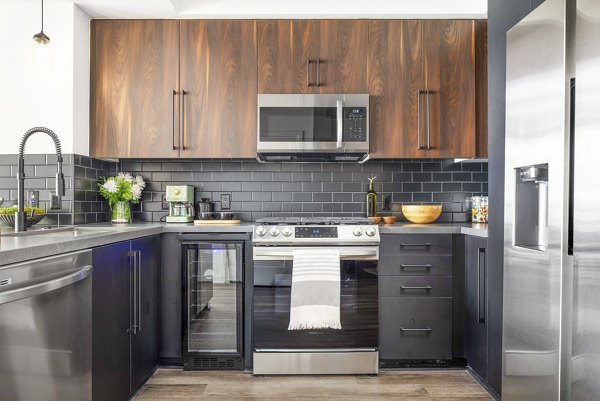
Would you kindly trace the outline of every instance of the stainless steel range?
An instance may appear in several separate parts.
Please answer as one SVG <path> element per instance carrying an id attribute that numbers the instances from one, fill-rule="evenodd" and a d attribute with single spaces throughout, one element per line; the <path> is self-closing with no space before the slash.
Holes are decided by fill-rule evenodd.
<path id="1" fill-rule="evenodd" d="M 365 218 L 269 218 L 256 221 L 253 234 L 254 280 L 253 325 L 253 374 L 378 374 L 378 342 L 377 269 L 380 239 L 378 227 Z M 311 250 L 337 250 L 340 256 L 340 317 L 341 329 L 321 329 L 289 330 L 293 260 L 294 249 Z"/>

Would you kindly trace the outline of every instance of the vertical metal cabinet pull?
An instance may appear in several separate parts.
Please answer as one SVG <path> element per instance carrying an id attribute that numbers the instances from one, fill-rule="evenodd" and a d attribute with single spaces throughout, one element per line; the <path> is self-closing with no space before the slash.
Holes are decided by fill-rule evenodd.
<path id="1" fill-rule="evenodd" d="M 417 94 L 417 149 L 422 150 L 431 150 L 430 125 L 430 95 L 431 91 L 418 89 Z M 427 106 L 426 110 L 427 124 L 426 122 L 427 138 L 427 146 L 422 146 L 421 141 L 421 119 L 420 115 L 421 95 L 426 95 Z"/>
<path id="2" fill-rule="evenodd" d="M 137 301 L 138 311 L 137 332 L 141 332 L 141 324 L 142 308 L 141 301 L 142 283 L 141 285 L 142 277 L 142 255 L 141 251 L 136 251 L 137 255 L 138 274 L 137 277 Z"/>
<path id="3" fill-rule="evenodd" d="M 136 296 L 136 275 L 137 255 L 135 251 L 128 251 L 127 255 L 129 259 L 129 273 L 130 279 L 129 288 L 130 292 L 129 296 L 130 300 L 130 315 L 129 322 L 130 326 L 127 330 L 127 334 L 137 334 L 136 327 L 137 315 Z"/>
<path id="4" fill-rule="evenodd" d="M 321 60 L 320 59 L 316 59 L 317 77 L 317 79 L 316 86 L 319 87 L 321 86 L 320 79 L 320 64 Z"/>
<path id="5" fill-rule="evenodd" d="M 179 147 L 175 145 L 175 98 L 178 93 L 176 90 L 173 90 L 172 95 L 172 144 L 172 148 L 173 150 L 177 150 L 178 148 Z"/>
<path id="6" fill-rule="evenodd" d="M 420 100 L 422 92 L 419 88 L 417 91 L 417 149 L 422 149 L 421 144 L 420 134 L 421 132 L 420 124 L 421 120 L 420 113 L 420 104 L 421 104 Z"/>
<path id="7" fill-rule="evenodd" d="M 427 145 L 426 150 L 430 150 L 431 149 L 430 138 L 430 95 L 431 91 L 427 90 L 426 89 L 427 103 Z"/>
<path id="8" fill-rule="evenodd" d="M 486 285 L 486 248 L 478 248 L 478 317 L 479 323 L 486 323 L 486 306 L 487 302 Z"/>
<path id="9" fill-rule="evenodd" d="M 190 93 L 188 91 L 182 90 L 181 93 L 181 148 L 182 150 L 186 150 L 188 149 L 185 145 L 186 130 L 185 129 L 185 95 Z"/>
<path id="10" fill-rule="evenodd" d="M 343 107 L 344 103 L 343 100 L 337 100 L 337 149 L 342 149 L 343 135 Z"/>
<path id="11" fill-rule="evenodd" d="M 306 64 L 306 69 L 307 83 L 307 87 L 309 87 L 313 86 L 313 85 L 310 80 L 310 65 L 312 62 L 312 60 L 311 59 L 307 59 Z"/>

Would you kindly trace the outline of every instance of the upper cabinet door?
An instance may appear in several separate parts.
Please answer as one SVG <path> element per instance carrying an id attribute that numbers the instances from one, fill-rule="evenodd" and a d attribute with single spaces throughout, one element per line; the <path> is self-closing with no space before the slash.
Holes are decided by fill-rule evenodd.
<path id="1" fill-rule="evenodd" d="M 320 41 L 317 69 L 319 73 L 317 90 L 321 93 L 340 93 L 344 94 L 359 93 L 368 93 L 367 76 L 367 62 L 369 30 L 369 22 L 365 20 L 326 20 L 319 21 Z"/>
<path id="2" fill-rule="evenodd" d="M 368 40 L 368 22 L 355 20 L 264 20 L 258 22 L 258 93 L 310 94 L 315 93 L 367 93 L 367 64 L 366 59 Z"/>
<path id="3" fill-rule="evenodd" d="M 418 92 L 425 84 L 422 52 L 422 22 L 417 20 L 374 20 L 369 22 L 369 40 L 368 63 L 369 74 L 368 85 L 370 96 L 370 132 L 371 154 L 372 158 L 417 158 L 418 124 L 419 111 L 417 104 L 419 96 Z"/>
<path id="4" fill-rule="evenodd" d="M 181 20 L 181 100 L 182 142 L 181 157 L 216 158 L 245 158 L 256 157 L 256 137 L 257 101 L 255 21 L 243 20 Z"/>
<path id="5" fill-rule="evenodd" d="M 430 158 L 463 157 L 467 158 L 476 156 L 476 120 L 475 97 L 475 22 L 467 20 L 423 20 L 422 36 L 424 52 L 425 85 L 422 89 L 426 91 L 421 97 L 421 127 L 421 148 L 418 152 L 419 157 Z"/>
<path id="6" fill-rule="evenodd" d="M 316 87 L 317 79 L 316 61 L 319 53 L 319 21 L 311 20 L 262 20 L 257 22 L 258 26 L 258 93 L 306 94 L 317 93 Z"/>
<path id="7" fill-rule="evenodd" d="M 90 132 L 90 154 L 94 157 L 129 158 L 144 157 L 179 157 L 178 142 L 177 104 L 174 91 L 178 88 L 179 54 L 179 22 L 166 20 L 92 20 Z"/>
<path id="8" fill-rule="evenodd" d="M 474 21 L 458 20 L 370 20 L 369 37 L 369 92 L 371 96 L 370 125 L 371 155 L 375 158 L 447 158 L 476 156 L 475 63 L 475 36 Z"/>

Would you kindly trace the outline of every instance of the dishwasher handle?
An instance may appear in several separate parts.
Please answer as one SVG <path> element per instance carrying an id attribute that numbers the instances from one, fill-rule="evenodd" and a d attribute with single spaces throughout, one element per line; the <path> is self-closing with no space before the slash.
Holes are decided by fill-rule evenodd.
<path id="1" fill-rule="evenodd" d="M 0 305 L 11 302 L 33 297 L 59 289 L 81 281 L 91 275 L 92 271 L 92 265 L 88 265 L 75 272 L 52 280 L 11 290 L 3 292 L 0 292 Z"/>

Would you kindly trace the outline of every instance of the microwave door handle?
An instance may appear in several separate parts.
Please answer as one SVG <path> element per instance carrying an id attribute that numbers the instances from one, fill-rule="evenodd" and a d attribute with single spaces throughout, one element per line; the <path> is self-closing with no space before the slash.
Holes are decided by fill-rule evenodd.
<path id="1" fill-rule="evenodd" d="M 344 103 L 343 100 L 337 100 L 337 149 L 342 149 L 343 131 L 343 107 Z"/>

